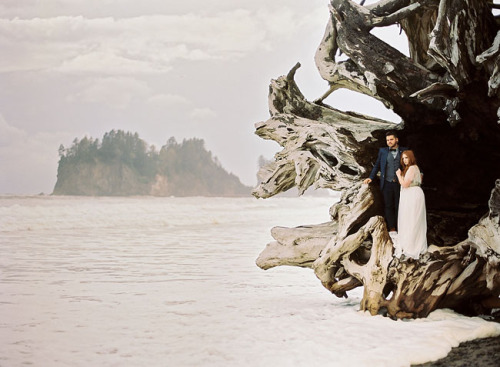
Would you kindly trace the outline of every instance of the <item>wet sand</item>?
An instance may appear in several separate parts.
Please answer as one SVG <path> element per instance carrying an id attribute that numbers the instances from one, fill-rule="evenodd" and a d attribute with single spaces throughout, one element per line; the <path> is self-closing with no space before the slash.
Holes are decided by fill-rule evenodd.
<path id="1" fill-rule="evenodd" d="M 478 339 L 460 344 L 458 347 L 452 349 L 448 356 L 438 361 L 417 365 L 411 365 L 414 367 L 484 367 L 500 367 L 500 336 L 490 338 Z"/>
<path id="2" fill-rule="evenodd" d="M 468 342 L 462 343 L 457 347 L 452 349 L 446 357 L 437 361 L 416 365 L 412 365 L 412 367 L 488 367 L 500 367 L 500 336 L 496 337 L 476 339 Z M 500 323 L 500 310 L 493 313 L 493 321 Z"/>

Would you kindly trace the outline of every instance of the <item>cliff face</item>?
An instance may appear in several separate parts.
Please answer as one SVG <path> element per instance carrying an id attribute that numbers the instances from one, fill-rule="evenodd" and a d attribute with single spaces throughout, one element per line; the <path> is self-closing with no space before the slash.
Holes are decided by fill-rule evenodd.
<path id="1" fill-rule="evenodd" d="M 58 178 L 53 193 L 55 195 L 72 195 L 95 196 L 114 196 L 145 195 L 150 194 L 153 184 L 150 182 L 145 182 L 133 172 L 131 168 L 123 164 L 116 164 L 116 165 L 100 163 L 80 163 L 71 167 L 67 167 L 58 173 Z M 157 194 L 161 193 L 157 191 Z"/>
<path id="2" fill-rule="evenodd" d="M 98 163 L 90 164 L 86 162 L 70 168 L 58 177 L 54 190 L 53 195 L 109 196 L 149 195 L 154 196 L 226 196 L 230 197 L 249 196 L 251 188 L 240 183 L 238 178 L 234 176 L 216 185 L 208 185 L 199 179 L 178 177 L 170 179 L 163 175 L 157 174 L 153 180 L 138 176 L 133 170 L 123 164 L 113 165 Z"/>
<path id="3" fill-rule="evenodd" d="M 102 143 L 97 140 L 85 138 L 81 141 L 75 140 L 72 147 L 67 149 L 61 146 L 59 150 L 60 158 L 57 179 L 53 194 L 58 195 L 119 196 L 140 195 L 169 196 L 250 196 L 251 187 L 244 186 L 236 176 L 224 170 L 216 159 L 205 149 L 203 140 L 197 139 L 184 140 L 180 145 L 173 138 L 157 153 L 153 146 L 149 148 L 136 134 L 113 131 L 104 135 Z"/>

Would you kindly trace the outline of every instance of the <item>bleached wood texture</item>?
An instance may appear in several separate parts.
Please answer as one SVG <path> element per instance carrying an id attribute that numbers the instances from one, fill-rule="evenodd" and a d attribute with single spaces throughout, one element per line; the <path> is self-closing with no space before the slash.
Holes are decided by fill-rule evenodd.
<path id="1" fill-rule="evenodd" d="M 364 293 L 360 308 L 373 314 L 384 313 L 394 318 L 423 317 L 436 308 L 449 307 L 467 314 L 484 311 L 483 301 L 500 295 L 500 180 L 500 161 L 499 86 L 500 34 L 491 7 L 493 2 L 481 0 L 385 0 L 366 6 L 350 0 L 331 0 L 329 8 L 330 16 L 315 57 L 319 73 L 330 87 L 313 102 L 307 100 L 293 79 L 301 64 L 295 65 L 288 74 L 271 81 L 269 96 L 270 119 L 256 124 L 256 135 L 276 141 L 282 148 L 273 161 L 259 170 L 260 184 L 252 191 L 256 197 L 267 198 L 296 186 L 302 195 L 310 186 L 342 191 L 341 200 L 330 208 L 331 222 L 290 228 L 277 227 L 272 230 L 274 241 L 264 249 L 257 260 L 257 265 L 264 269 L 282 265 L 311 267 L 325 289 L 340 297 L 346 297 L 348 291 L 362 285 Z M 382 201 L 377 182 L 367 186 L 360 182 L 369 174 L 379 148 L 385 145 L 386 130 L 397 130 L 402 143 L 415 151 L 424 175 L 424 190 L 427 202 L 429 251 L 418 260 L 394 258 L 392 241 L 381 215 Z M 345 112 L 325 104 L 326 98 L 333 100 L 338 89 L 348 89 L 377 99 L 401 117 L 402 123 L 398 124 L 351 112 Z M 408 56 L 371 34 L 372 28 L 397 24 L 408 39 Z M 337 62 L 339 52 L 345 56 Z"/>

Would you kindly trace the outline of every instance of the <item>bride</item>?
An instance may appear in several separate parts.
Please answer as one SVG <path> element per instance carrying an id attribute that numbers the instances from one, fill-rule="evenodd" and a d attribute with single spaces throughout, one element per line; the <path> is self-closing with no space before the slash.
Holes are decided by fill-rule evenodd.
<path id="1" fill-rule="evenodd" d="M 426 236 L 427 228 L 425 199 L 423 191 L 420 186 L 421 184 L 421 174 L 416 162 L 413 151 L 407 150 L 402 153 L 401 160 L 401 165 L 402 169 L 396 172 L 401 188 L 398 216 L 398 230 L 397 239 L 395 245 L 395 256 L 399 258 L 402 254 L 408 257 L 416 259 L 427 250 L 427 240 Z"/>

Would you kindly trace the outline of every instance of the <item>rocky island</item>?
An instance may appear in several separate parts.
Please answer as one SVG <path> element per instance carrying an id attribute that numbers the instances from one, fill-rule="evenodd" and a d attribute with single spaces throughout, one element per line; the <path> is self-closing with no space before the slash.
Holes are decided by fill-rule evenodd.
<path id="1" fill-rule="evenodd" d="M 122 196 L 137 195 L 168 196 L 249 196 L 251 188 L 242 184 L 237 176 L 227 172 L 210 152 L 205 149 L 203 140 L 195 138 L 184 140 L 181 144 L 171 137 L 158 152 L 154 146 L 150 146 L 135 133 L 113 130 L 103 135 L 102 141 L 86 137 L 80 140 L 75 139 L 71 147 L 67 148 L 61 145 L 59 149 L 59 161 L 56 184 L 53 191 L 54 195 Z"/>

